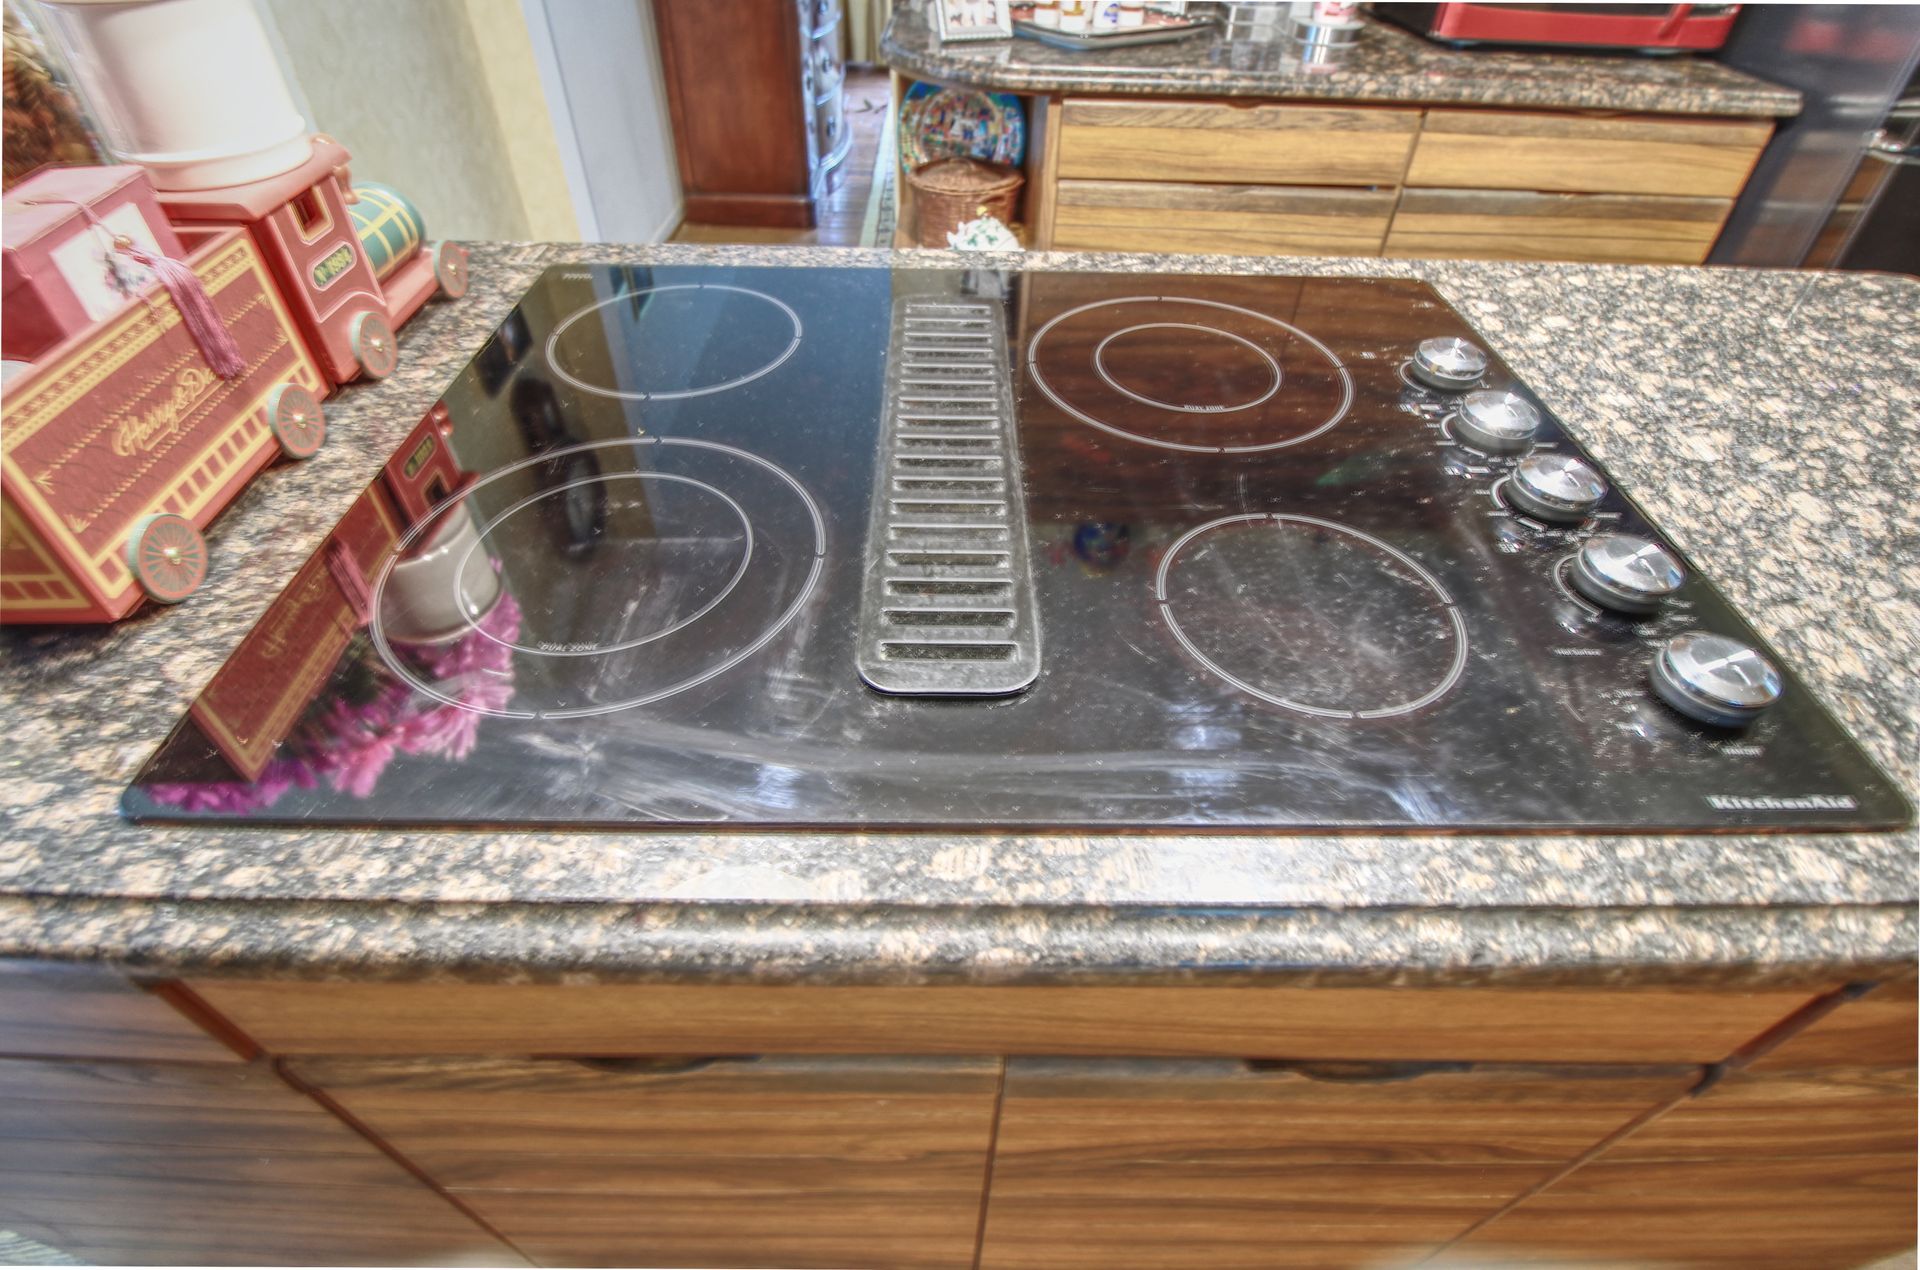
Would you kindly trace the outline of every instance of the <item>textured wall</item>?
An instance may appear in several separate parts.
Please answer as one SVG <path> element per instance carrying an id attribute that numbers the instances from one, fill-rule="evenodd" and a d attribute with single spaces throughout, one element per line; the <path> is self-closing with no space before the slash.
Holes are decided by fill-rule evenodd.
<path id="1" fill-rule="evenodd" d="M 488 83 L 467 4 L 460 0 L 332 0 L 262 0 L 278 26 L 317 127 L 339 139 L 352 152 L 354 177 L 389 184 L 403 192 L 423 213 L 429 238 L 526 239 L 532 227 Z"/>

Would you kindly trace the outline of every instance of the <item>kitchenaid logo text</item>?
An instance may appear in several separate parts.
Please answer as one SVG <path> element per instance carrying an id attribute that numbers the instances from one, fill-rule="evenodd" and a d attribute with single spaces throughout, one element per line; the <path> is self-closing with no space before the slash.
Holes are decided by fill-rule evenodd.
<path id="1" fill-rule="evenodd" d="M 1706 795 L 1706 801 L 1717 811 L 1853 810 L 1858 806 L 1854 797 L 1842 795 L 1756 796 Z"/>
<path id="2" fill-rule="evenodd" d="M 179 374 L 167 399 L 140 415 L 127 418 L 121 422 L 114 438 L 113 451 L 124 458 L 140 451 L 150 450 L 162 439 L 177 430 L 182 420 L 201 406 L 207 397 L 221 382 L 211 371 L 203 367 L 189 367 Z"/>

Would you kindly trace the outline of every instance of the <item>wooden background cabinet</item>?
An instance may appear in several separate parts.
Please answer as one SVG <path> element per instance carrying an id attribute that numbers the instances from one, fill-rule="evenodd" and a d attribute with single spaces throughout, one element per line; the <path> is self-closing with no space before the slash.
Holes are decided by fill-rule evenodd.
<path id="1" fill-rule="evenodd" d="M 1251 254 L 1366 255 L 1671 263 L 1702 263 L 1773 130 L 1769 121 L 1642 115 L 1616 115 L 1219 100 L 1035 97 L 1027 100 L 1032 135 L 1025 214 L 1031 245 L 1039 248 Z"/>
<path id="2" fill-rule="evenodd" d="M 1870 991 L 1560 988 L 577 986 L 197 980 L 142 992 L 110 974 L 24 966 L 0 976 L 0 1155 L 32 1166 L 0 1165 L 0 1225 L 101 1261 L 374 1262 L 1106 1270 L 1647 1265 L 1845 1270 L 1913 1245 L 1916 991 L 1911 981 Z"/>
<path id="3" fill-rule="evenodd" d="M 815 206 L 852 139 L 843 114 L 844 76 L 839 45 L 841 0 L 652 0 L 688 222 L 809 228 L 815 223 Z"/>

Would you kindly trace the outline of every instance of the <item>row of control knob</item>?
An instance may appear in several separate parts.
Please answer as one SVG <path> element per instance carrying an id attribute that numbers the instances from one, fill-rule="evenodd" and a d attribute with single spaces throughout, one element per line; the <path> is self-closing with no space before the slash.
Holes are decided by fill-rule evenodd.
<path id="1" fill-rule="evenodd" d="M 1758 650 L 1727 636 L 1693 631 L 1670 639 L 1656 652 L 1650 675 L 1655 694 L 1685 716 L 1717 726 L 1742 726 L 1777 702 L 1784 688 L 1778 670 Z M 1465 392 L 1451 420 L 1460 440 L 1488 454 L 1521 454 L 1531 448 L 1542 421 L 1538 408 L 1515 392 L 1479 387 L 1490 364 L 1485 351 L 1458 336 L 1422 340 L 1408 366 L 1416 379 L 1444 392 Z M 1573 559 L 1567 575 L 1576 591 L 1603 608 L 1636 616 L 1652 614 L 1686 582 L 1685 571 L 1673 553 L 1651 540 L 1620 533 L 1587 538 Z M 1504 483 L 1505 498 L 1516 509 L 1550 524 L 1579 524 L 1593 515 L 1609 491 L 1604 478 L 1590 464 L 1571 456 L 1543 452 L 1520 459 Z"/>

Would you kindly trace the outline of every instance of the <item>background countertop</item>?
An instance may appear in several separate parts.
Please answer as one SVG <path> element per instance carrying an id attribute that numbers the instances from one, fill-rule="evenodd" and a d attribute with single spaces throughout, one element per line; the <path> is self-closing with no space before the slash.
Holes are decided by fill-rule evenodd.
<path id="1" fill-rule="evenodd" d="M 1357 45 L 1327 65 L 1303 66 L 1286 40 L 1253 43 L 1212 33 L 1172 43 L 1086 53 L 1062 50 L 1028 39 L 941 43 L 919 6 L 901 6 L 881 37 L 881 57 L 891 67 L 916 78 L 1013 92 L 1172 96 L 1231 96 L 1730 116 L 1785 117 L 1799 113 L 1802 96 L 1715 62 L 1691 56 L 1665 57 L 1450 49 L 1371 18 Z"/>
<path id="2" fill-rule="evenodd" d="M 474 290 L 463 302 L 432 305 L 402 332 L 400 370 L 326 402 L 331 439 L 318 458 L 269 470 L 211 527 L 212 577 L 189 602 L 105 629 L 6 629 L 0 676 L 0 954 L 112 959 L 147 966 L 290 973 L 712 975 L 896 980 L 1267 974 L 1351 978 L 1805 980 L 1899 968 L 1914 956 L 1917 834 L 1653 837 L 1229 836 L 267 830 L 130 826 L 116 814 L 119 791 L 227 654 L 540 268 L 571 261 L 955 266 L 955 254 L 822 249 L 489 245 L 474 250 Z M 1776 646 L 1910 795 L 1920 780 L 1920 374 L 1920 282 L 1888 276 L 1577 265 L 1052 254 L 963 260 L 1052 268 L 1425 277 L 1451 301 Z"/>

